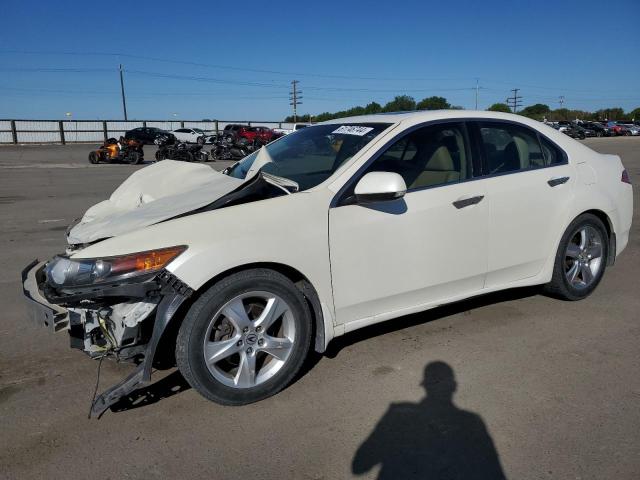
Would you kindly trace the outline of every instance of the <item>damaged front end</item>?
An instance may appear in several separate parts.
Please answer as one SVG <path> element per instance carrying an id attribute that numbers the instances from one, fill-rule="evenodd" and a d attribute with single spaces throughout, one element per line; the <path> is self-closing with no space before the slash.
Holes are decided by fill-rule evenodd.
<path id="1" fill-rule="evenodd" d="M 48 262 L 35 261 L 25 268 L 22 274 L 23 289 L 31 319 L 55 332 L 68 331 L 71 347 L 80 349 L 93 358 L 113 357 L 120 361 L 129 361 L 138 364 L 136 370 L 122 381 L 99 395 L 91 405 L 91 414 L 99 415 L 120 399 L 149 382 L 156 348 L 165 328 L 180 306 L 194 291 L 164 268 L 186 249 L 182 246 L 109 258 L 75 260 L 65 256 L 58 256 Z"/>
<path id="2" fill-rule="evenodd" d="M 123 397 L 150 381 L 151 369 L 158 344 L 167 325 L 182 303 L 193 293 L 192 289 L 168 271 L 167 266 L 188 248 L 184 245 L 103 258 L 81 258 L 83 249 L 101 241 L 163 222 L 214 210 L 289 194 L 299 191 L 296 182 L 259 171 L 258 166 L 242 180 L 215 171 L 207 166 L 165 160 L 135 172 L 106 200 L 91 207 L 82 218 L 70 226 L 67 232 L 68 249 L 66 254 L 57 256 L 47 262 L 34 261 L 22 273 L 23 288 L 31 318 L 54 331 L 68 331 L 72 347 L 80 349 L 93 358 L 115 357 L 119 361 L 131 361 L 138 364 L 137 369 L 129 376 L 97 397 L 92 405 L 92 413 L 100 414 Z M 266 149 L 262 155 L 259 165 L 269 161 Z"/>

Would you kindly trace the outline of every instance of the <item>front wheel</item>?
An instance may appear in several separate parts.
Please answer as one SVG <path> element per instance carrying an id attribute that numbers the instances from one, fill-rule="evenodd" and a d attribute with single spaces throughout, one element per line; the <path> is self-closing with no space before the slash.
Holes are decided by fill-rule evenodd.
<path id="1" fill-rule="evenodd" d="M 91 164 L 95 164 L 99 163 L 100 159 L 99 154 L 98 156 L 97 152 L 91 152 L 89 155 L 88 159 Z"/>
<path id="2" fill-rule="evenodd" d="M 191 386 L 207 399 L 226 405 L 242 405 L 258 401 L 273 395 L 283 389 L 293 380 L 303 364 L 309 349 L 311 338 L 311 316 L 307 303 L 301 293 L 289 279 L 281 274 L 267 269 L 253 269 L 231 275 L 212 286 L 191 306 L 180 328 L 176 343 L 176 358 L 179 369 Z"/>
<path id="3" fill-rule="evenodd" d="M 597 217 L 591 214 L 583 214 L 578 217 L 570 224 L 562 238 L 555 259 L 552 281 L 544 287 L 546 292 L 559 298 L 573 301 L 585 298 L 593 292 L 603 277 L 608 256 L 609 248 L 607 231 L 602 221 Z"/>

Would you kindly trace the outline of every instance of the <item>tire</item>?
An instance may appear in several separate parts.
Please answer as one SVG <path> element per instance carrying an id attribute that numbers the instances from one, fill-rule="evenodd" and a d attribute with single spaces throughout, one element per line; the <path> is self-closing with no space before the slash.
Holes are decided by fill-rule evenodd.
<path id="1" fill-rule="evenodd" d="M 597 132 L 596 135 L 597 137 L 601 137 L 603 136 L 602 132 Z"/>
<path id="2" fill-rule="evenodd" d="M 100 160 L 100 159 L 99 155 L 95 152 L 91 152 L 89 155 L 88 159 L 91 164 L 98 164 Z"/>
<path id="3" fill-rule="evenodd" d="M 591 214 L 582 214 L 571 223 L 565 232 L 560 242 L 555 258 L 552 281 L 543 288 L 550 295 L 565 300 L 573 301 L 585 298 L 593 292 L 603 277 L 609 252 L 609 239 L 605 225 L 599 218 Z M 587 236 L 586 250 L 581 250 L 583 241 L 582 231 Z M 593 233 L 594 238 L 588 238 Z M 575 281 L 569 280 L 573 276 Z M 592 255 L 592 258 L 585 255 Z"/>
<path id="4" fill-rule="evenodd" d="M 138 164 L 142 161 L 142 157 L 139 152 L 133 151 L 128 154 L 127 159 L 128 163 L 131 164 Z"/>
<path id="5" fill-rule="evenodd" d="M 203 137 L 198 137 L 197 140 L 197 144 L 200 145 L 204 145 L 205 141 L 205 138 Z"/>
<path id="6" fill-rule="evenodd" d="M 213 285 L 191 306 L 180 328 L 176 342 L 176 359 L 179 370 L 191 386 L 207 399 L 223 405 L 244 405 L 270 397 L 285 388 L 295 377 L 306 359 L 311 342 L 312 322 L 308 305 L 301 293 L 287 277 L 274 271 L 266 269 L 253 269 L 232 274 Z M 261 315 L 260 302 L 267 298 L 272 298 L 272 307 L 283 314 L 274 313 L 275 320 L 260 330 Z M 212 355 L 220 355 L 215 362 L 205 362 L 205 349 Z M 224 309 L 234 314 L 229 317 L 221 314 Z M 249 366 L 254 361 L 253 375 Z M 244 316 L 232 312 L 239 312 L 244 309 Z M 274 351 L 273 356 L 264 350 Z M 223 342 L 228 342 L 228 347 L 223 347 Z M 240 329 L 244 324 L 246 331 Z M 277 333 L 273 328 L 280 329 Z"/>

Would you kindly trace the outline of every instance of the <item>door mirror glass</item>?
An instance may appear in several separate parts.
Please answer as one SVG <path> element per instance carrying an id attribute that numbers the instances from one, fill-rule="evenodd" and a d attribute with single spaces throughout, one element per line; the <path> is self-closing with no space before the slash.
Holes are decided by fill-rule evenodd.
<path id="1" fill-rule="evenodd" d="M 367 203 L 394 200 L 403 197 L 407 189 L 405 181 L 399 174 L 391 172 L 370 172 L 363 176 L 357 184 L 354 192 L 358 203 Z"/>

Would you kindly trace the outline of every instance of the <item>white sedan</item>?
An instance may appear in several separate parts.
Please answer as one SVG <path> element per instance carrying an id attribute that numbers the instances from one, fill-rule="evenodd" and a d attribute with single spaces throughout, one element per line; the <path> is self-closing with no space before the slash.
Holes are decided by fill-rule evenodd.
<path id="1" fill-rule="evenodd" d="M 182 128 L 171 131 L 179 142 L 193 143 L 204 144 L 207 134 L 203 130 L 196 128 Z"/>
<path id="2" fill-rule="evenodd" d="M 511 114 L 453 110 L 353 117 L 308 127 L 275 141 L 219 174 L 205 165 L 163 161 L 136 172 L 106 200 L 92 207 L 68 233 L 69 251 L 46 262 L 35 262 L 23 271 L 24 290 L 34 318 L 54 331 L 68 331 L 74 345 L 94 357 L 109 355 L 121 360 L 144 359 L 130 376 L 98 397 L 93 407 L 97 414 L 150 379 L 152 360 L 170 324 L 180 330 L 174 342 L 178 368 L 190 384 L 206 398 L 224 404 L 247 404 L 277 393 L 295 378 L 311 348 L 322 353 L 333 338 L 362 327 L 481 294 L 514 287 L 541 285 L 548 294 L 567 300 L 579 300 L 591 294 L 628 243 L 632 214 L 632 187 L 619 156 L 600 154 L 542 123 Z"/>

